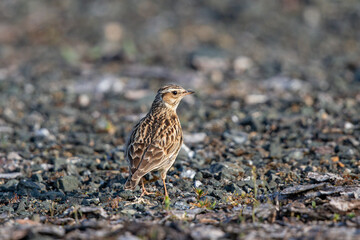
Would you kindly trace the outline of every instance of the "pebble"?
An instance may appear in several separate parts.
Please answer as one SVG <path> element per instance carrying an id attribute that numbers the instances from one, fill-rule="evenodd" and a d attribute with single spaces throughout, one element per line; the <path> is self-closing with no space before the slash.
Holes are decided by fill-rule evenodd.
<path id="1" fill-rule="evenodd" d="M 0 179 L 11 179 L 16 178 L 23 175 L 21 174 L 23 173 L 18 172 L 14 172 L 12 173 L 0 173 Z"/>
<path id="2" fill-rule="evenodd" d="M 42 128 L 40 129 L 35 132 L 35 136 L 37 137 L 44 138 L 48 138 L 50 136 L 50 132 L 49 130 L 45 128 Z"/>
<path id="3" fill-rule="evenodd" d="M 65 176 L 57 180 L 57 188 L 58 188 L 66 192 L 71 192 L 77 190 L 79 190 L 80 183 L 79 179 L 75 176 L 68 175 L 70 176 Z"/>
<path id="4" fill-rule="evenodd" d="M 238 56 L 234 61 L 233 63 L 233 67 L 235 71 L 236 74 L 240 74 L 250 69 L 254 65 L 253 61 L 249 57 L 243 56 Z"/>
<path id="5" fill-rule="evenodd" d="M 208 239 L 212 240 L 216 240 L 221 238 L 225 236 L 225 234 L 221 229 L 213 227 L 214 226 L 208 226 L 204 225 L 206 226 L 195 227 L 197 228 L 192 229 L 191 233 L 190 233 L 192 238 L 195 239 L 207 240 Z"/>
<path id="6" fill-rule="evenodd" d="M 180 175 L 181 178 L 185 178 L 192 179 L 195 177 L 196 173 L 195 171 L 191 169 L 187 169 L 187 170 L 182 171 Z"/>
<path id="7" fill-rule="evenodd" d="M 194 187 L 197 188 L 198 188 L 203 185 L 201 181 L 197 180 L 194 182 Z"/>
<path id="8" fill-rule="evenodd" d="M 253 104 L 259 104 L 266 103 L 269 99 L 269 97 L 265 95 L 261 94 L 250 94 L 252 95 L 247 95 L 245 99 L 245 102 L 250 105 Z"/>
<path id="9" fill-rule="evenodd" d="M 244 144 L 248 139 L 248 134 L 244 132 L 238 131 L 234 131 L 230 132 L 226 132 L 222 135 L 226 138 L 231 140 L 237 144 L 240 145 Z"/>
<path id="10" fill-rule="evenodd" d="M 184 142 L 187 144 L 196 144 L 204 142 L 205 138 L 207 137 L 206 133 L 202 132 L 197 133 L 185 134 L 184 135 Z"/>
<path id="11" fill-rule="evenodd" d="M 213 49 L 203 48 L 205 49 L 200 49 L 192 53 L 191 54 L 189 58 L 190 65 L 196 69 L 206 72 L 211 72 L 215 70 L 220 70 L 222 71 L 230 68 L 230 62 L 226 55 L 223 51 L 217 49 Z"/>

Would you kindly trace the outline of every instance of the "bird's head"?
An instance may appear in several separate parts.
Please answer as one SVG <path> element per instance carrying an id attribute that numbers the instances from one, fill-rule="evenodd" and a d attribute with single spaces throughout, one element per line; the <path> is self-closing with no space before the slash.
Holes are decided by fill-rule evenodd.
<path id="1" fill-rule="evenodd" d="M 180 86 L 171 84 L 172 85 L 168 85 L 164 86 L 158 90 L 157 95 L 155 99 L 155 103 L 157 100 L 160 104 L 160 101 L 165 106 L 170 109 L 175 110 L 179 104 L 182 98 L 186 96 L 187 95 L 192 94 L 195 92 L 191 90 L 187 90 Z"/>

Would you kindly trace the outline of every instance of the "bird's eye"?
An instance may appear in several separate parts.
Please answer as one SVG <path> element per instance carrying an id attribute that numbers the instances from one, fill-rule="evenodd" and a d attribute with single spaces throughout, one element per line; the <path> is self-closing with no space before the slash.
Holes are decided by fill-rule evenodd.
<path id="1" fill-rule="evenodd" d="M 173 96 L 174 95 L 177 95 L 177 91 L 172 91 Z"/>

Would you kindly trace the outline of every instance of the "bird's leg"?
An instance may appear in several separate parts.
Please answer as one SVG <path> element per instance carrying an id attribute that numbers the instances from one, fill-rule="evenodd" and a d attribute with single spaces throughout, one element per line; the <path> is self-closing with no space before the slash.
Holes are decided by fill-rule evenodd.
<path id="1" fill-rule="evenodd" d="M 165 179 L 166 178 L 162 178 L 165 192 L 165 198 L 169 198 L 169 197 L 166 186 Z M 166 176 L 165 175 L 165 177 L 166 177 Z"/>
<path id="2" fill-rule="evenodd" d="M 140 197 L 144 196 L 145 195 L 155 194 L 156 193 L 150 192 L 149 192 L 145 189 L 144 182 L 143 178 L 141 179 L 142 185 L 142 193 Z"/>

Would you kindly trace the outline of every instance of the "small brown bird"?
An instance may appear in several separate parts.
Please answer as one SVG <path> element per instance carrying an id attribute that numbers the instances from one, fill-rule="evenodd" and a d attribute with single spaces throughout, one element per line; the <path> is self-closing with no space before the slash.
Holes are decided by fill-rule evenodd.
<path id="1" fill-rule="evenodd" d="M 125 185 L 125 189 L 135 190 L 134 189 L 141 179 L 142 181 L 142 192 L 141 197 L 145 194 L 152 194 L 146 191 L 142 177 L 148 173 L 155 170 L 159 171 L 164 184 L 165 196 L 168 197 L 165 181 L 167 172 L 174 162 L 180 150 L 183 140 L 182 130 L 179 119 L 177 115 L 176 110 L 182 98 L 195 92 L 183 88 L 177 85 L 168 85 L 159 89 L 150 110 L 147 115 L 136 124 L 128 140 L 125 151 L 125 156 L 129 164 L 129 176 Z"/>

